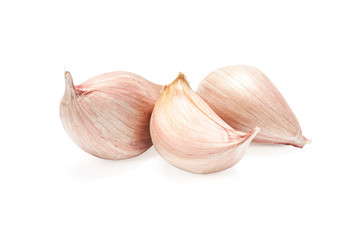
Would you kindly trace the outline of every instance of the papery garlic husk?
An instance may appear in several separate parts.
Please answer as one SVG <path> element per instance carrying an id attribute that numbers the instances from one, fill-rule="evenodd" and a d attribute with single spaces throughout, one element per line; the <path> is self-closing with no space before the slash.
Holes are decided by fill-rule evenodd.
<path id="1" fill-rule="evenodd" d="M 281 94 L 271 81 L 259 70 L 254 67 L 242 65 L 219 68 L 204 78 L 199 84 L 197 92 L 221 118 L 236 130 L 244 131 L 248 131 L 257 126 L 261 128 L 261 132 L 254 138 L 254 142 L 273 144 L 286 144 L 301 148 L 310 141 L 303 136 L 298 120 Z"/>
<path id="2" fill-rule="evenodd" d="M 237 163 L 243 156 L 247 147 L 258 132 L 259 128 L 254 128 L 250 133 L 244 133 L 236 131 L 221 119 L 206 103 L 199 95 L 192 90 L 184 75 L 181 72 L 176 79 L 170 84 L 164 88 L 154 108 L 151 119 L 150 126 L 151 137 L 155 148 L 160 155 L 171 164 L 186 171 L 203 174 L 217 172 L 231 167 Z"/>
<path id="3" fill-rule="evenodd" d="M 80 85 L 74 86 L 72 77 L 69 72 L 65 72 L 66 89 L 60 105 L 60 117 L 63 125 L 67 133 L 76 144 L 85 151 L 97 157 L 107 159 L 124 159 L 134 157 L 142 153 L 152 146 L 149 128 L 150 119 L 153 108 L 160 94 L 161 86 L 153 83 L 133 73 L 119 71 L 106 73 L 92 78 Z"/>

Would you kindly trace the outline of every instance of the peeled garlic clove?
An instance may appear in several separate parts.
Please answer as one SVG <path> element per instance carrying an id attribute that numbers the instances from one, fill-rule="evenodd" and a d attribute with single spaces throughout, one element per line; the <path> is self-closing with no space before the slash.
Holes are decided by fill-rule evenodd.
<path id="1" fill-rule="evenodd" d="M 154 108 L 151 119 L 150 126 L 151 135 L 154 146 L 160 155 L 170 163 L 178 168 L 195 173 L 208 173 L 217 172 L 231 167 L 237 163 L 243 156 L 247 147 L 258 132 L 258 127 L 246 134 L 236 131 L 221 119 L 205 102 L 199 95 L 192 90 L 184 75 L 181 72 L 176 79 L 169 85 L 165 86 Z"/>
<path id="2" fill-rule="evenodd" d="M 161 86 L 152 83 L 138 75 L 128 72 L 112 72 L 99 75 L 79 85 L 74 86 L 72 77 L 69 72 L 65 72 L 66 89 L 60 105 L 60 117 L 63 125 L 70 138 L 81 148 L 85 151 L 95 156 L 106 159 L 124 159 L 134 157 L 142 153 L 152 146 L 149 128 L 151 114 L 156 101 L 160 94 Z"/>
<path id="3" fill-rule="evenodd" d="M 204 78 L 200 83 L 197 92 L 221 118 L 236 130 L 244 131 L 248 131 L 257 126 L 261 128 L 261 132 L 254 138 L 254 142 L 263 143 L 286 144 L 302 148 L 305 144 L 311 142 L 303 136 L 298 120 L 281 94 L 269 79 L 258 69 L 250 66 L 242 65 L 224 67 L 216 70 Z"/>

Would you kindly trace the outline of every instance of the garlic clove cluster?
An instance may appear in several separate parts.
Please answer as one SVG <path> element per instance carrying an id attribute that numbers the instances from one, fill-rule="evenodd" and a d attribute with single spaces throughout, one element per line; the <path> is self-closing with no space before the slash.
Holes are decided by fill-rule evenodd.
<path id="1" fill-rule="evenodd" d="M 259 128 L 255 127 L 247 133 L 238 132 L 233 129 L 218 116 L 197 93 L 192 90 L 184 75 L 181 72 L 176 79 L 170 84 L 164 87 L 162 92 L 155 106 L 151 117 L 150 128 L 151 135 L 154 146 L 159 154 L 171 164 L 183 170 L 195 173 L 211 173 L 220 171 L 231 167 L 237 163 L 243 156 L 247 147 L 259 131 Z"/>
<path id="2" fill-rule="evenodd" d="M 254 138 L 254 142 L 263 143 L 282 144 L 286 144 L 301 148 L 310 141 L 303 136 L 299 123 L 294 114 L 281 94 L 269 79 L 258 69 L 250 66 L 241 65 L 220 68 L 211 73 L 200 82 L 197 92 L 222 119 L 235 129 L 247 132 L 257 126 L 261 128 L 261 132 Z"/>
<path id="3" fill-rule="evenodd" d="M 69 72 L 65 72 L 66 89 L 60 104 L 60 117 L 63 125 L 67 133 L 76 144 L 85 151 L 100 158 L 109 159 L 124 159 L 134 157 L 142 153 L 152 146 L 149 128 L 151 114 L 156 101 L 160 94 L 161 86 L 150 82 L 142 77 L 130 72 L 123 72 L 119 71 L 106 73 L 92 78 L 80 85 L 74 86 L 72 77 Z"/>

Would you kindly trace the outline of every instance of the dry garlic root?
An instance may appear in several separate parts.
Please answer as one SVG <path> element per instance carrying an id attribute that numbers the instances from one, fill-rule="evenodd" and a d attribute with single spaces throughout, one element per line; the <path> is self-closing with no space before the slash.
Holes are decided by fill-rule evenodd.
<path id="1" fill-rule="evenodd" d="M 310 141 L 303 136 L 299 123 L 294 114 L 281 94 L 268 78 L 259 70 L 253 67 L 244 65 L 224 67 L 216 70 L 204 78 L 201 82 L 198 88 L 198 93 L 221 118 L 236 130 L 247 132 L 251 130 L 256 126 L 261 127 L 261 132 L 254 138 L 254 142 L 265 143 L 286 144 L 301 148 Z"/>
<path id="2" fill-rule="evenodd" d="M 65 72 L 66 90 L 60 105 L 60 117 L 63 125 L 70 138 L 81 148 L 85 151 L 95 156 L 106 159 L 124 159 L 134 157 L 142 153 L 152 146 L 149 129 L 150 118 L 154 105 L 160 94 L 161 86 L 154 84 L 143 78 L 135 74 L 128 72 L 112 72 L 99 75 L 79 85 L 74 86 L 72 77 L 69 72 Z"/>
<path id="3" fill-rule="evenodd" d="M 151 135 L 154 146 L 159 154 L 171 164 L 181 169 L 195 173 L 208 173 L 217 172 L 231 167 L 237 163 L 243 156 L 247 147 L 259 131 L 259 128 L 255 127 L 246 133 L 236 131 L 221 119 L 206 103 L 199 95 L 192 90 L 184 75 L 181 72 L 178 77 L 170 84 L 164 88 L 155 106 L 151 117 L 150 128 Z"/>

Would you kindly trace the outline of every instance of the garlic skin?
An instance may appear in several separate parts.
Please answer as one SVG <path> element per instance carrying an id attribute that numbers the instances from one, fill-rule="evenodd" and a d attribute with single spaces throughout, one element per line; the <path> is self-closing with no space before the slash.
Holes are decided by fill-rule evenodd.
<path id="1" fill-rule="evenodd" d="M 171 84 L 165 86 L 155 106 L 151 117 L 150 126 L 151 137 L 155 148 L 162 157 L 174 166 L 189 172 L 206 174 L 221 171 L 231 167 L 237 163 L 243 156 L 247 147 L 258 132 L 259 128 L 255 128 L 250 132 L 246 134 L 236 131 L 221 119 L 206 103 L 199 95 L 192 90 L 184 75 L 180 72 L 178 76 Z"/>
<path id="2" fill-rule="evenodd" d="M 85 151 L 97 157 L 107 159 L 124 159 L 134 157 L 142 153 L 152 146 L 149 128 L 149 124 L 152 111 L 156 101 L 160 94 L 161 86 L 153 83 L 133 73 L 117 71 L 119 72 L 113 72 L 105 73 L 90 79 L 80 85 L 74 86 L 72 77 L 70 72 L 65 72 L 66 89 L 60 104 L 60 116 L 63 126 L 70 137 L 77 145 Z"/>
<path id="3" fill-rule="evenodd" d="M 211 73 L 200 82 L 197 92 L 222 119 L 235 129 L 241 131 L 248 131 L 257 126 L 261 128 L 261 132 L 254 138 L 254 142 L 272 144 L 282 144 L 291 145 L 301 148 L 310 141 L 303 136 L 298 120 L 281 94 L 269 79 L 257 68 L 245 65 L 238 65 L 220 68 Z"/>

